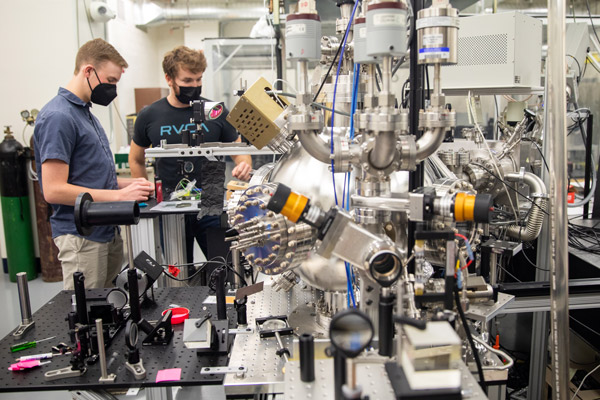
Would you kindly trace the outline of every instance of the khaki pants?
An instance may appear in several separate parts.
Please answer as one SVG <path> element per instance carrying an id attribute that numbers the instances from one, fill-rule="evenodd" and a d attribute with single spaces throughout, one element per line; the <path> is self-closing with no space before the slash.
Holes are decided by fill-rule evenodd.
<path id="1" fill-rule="evenodd" d="M 115 236 L 111 242 L 103 243 L 93 241 L 77 236 L 69 234 L 56 237 L 54 241 L 59 250 L 58 258 L 62 265 L 64 290 L 74 290 L 73 275 L 74 272 L 83 272 L 85 279 L 85 288 L 99 288 L 112 287 L 112 281 L 121 270 L 123 257 L 123 242 L 121 237 L 117 230 L 115 230 Z"/>

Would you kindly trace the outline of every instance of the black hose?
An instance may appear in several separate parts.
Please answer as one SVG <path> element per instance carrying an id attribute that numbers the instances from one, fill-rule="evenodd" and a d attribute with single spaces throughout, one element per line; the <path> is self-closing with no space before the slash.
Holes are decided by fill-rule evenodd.
<path id="1" fill-rule="evenodd" d="M 454 294 L 456 304 L 461 320 L 463 327 L 465 332 L 473 354 L 477 367 L 479 378 L 479 382 L 481 387 L 483 391 L 487 394 L 487 385 L 484 378 L 482 365 L 469 328 L 467 322 L 464 312 L 460 303 L 459 293 L 457 287 L 455 287 Z"/>

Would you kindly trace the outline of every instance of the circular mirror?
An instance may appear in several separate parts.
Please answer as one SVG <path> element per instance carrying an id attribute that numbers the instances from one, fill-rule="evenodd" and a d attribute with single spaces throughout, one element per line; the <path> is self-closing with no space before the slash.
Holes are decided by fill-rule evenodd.
<path id="1" fill-rule="evenodd" d="M 279 330 L 283 329 L 287 327 L 287 323 L 282 320 L 276 319 L 272 319 L 264 322 L 262 325 L 263 330 Z"/>
<path id="2" fill-rule="evenodd" d="M 116 288 L 109 292 L 106 298 L 107 302 L 111 304 L 117 309 L 121 309 L 126 305 L 128 301 L 128 297 L 126 293 L 120 289 Z"/>
<path id="3" fill-rule="evenodd" d="M 360 311 L 355 309 L 349 309 L 338 313 L 331 319 L 329 333 L 330 339 L 335 348 L 343 353 L 346 357 L 353 358 L 362 352 L 370 343 L 374 334 L 374 329 L 371 321 L 367 315 Z"/>

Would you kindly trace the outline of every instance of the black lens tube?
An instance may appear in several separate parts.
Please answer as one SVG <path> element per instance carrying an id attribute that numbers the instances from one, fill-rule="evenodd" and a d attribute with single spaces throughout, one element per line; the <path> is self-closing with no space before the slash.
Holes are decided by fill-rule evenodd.
<path id="1" fill-rule="evenodd" d="M 313 382 L 315 378 L 314 363 L 314 338 L 312 334 L 305 334 L 300 335 L 299 340 L 300 364 L 300 368 L 301 380 L 304 382 Z"/>
<path id="2" fill-rule="evenodd" d="M 393 348 L 394 325 L 393 316 L 393 309 L 395 302 L 395 297 L 393 293 L 386 288 L 380 292 L 379 307 L 379 355 L 390 357 L 392 356 Z"/>
<path id="3" fill-rule="evenodd" d="M 334 380 L 335 396 L 335 400 L 345 400 L 343 393 L 342 387 L 346 382 L 347 373 L 347 369 L 346 356 L 340 351 L 336 349 L 334 355 Z"/>
<path id="4" fill-rule="evenodd" d="M 80 235 L 85 236 L 91 234 L 94 226 L 129 225 L 138 224 L 140 216 L 140 210 L 138 205 L 135 201 L 113 202 L 94 202 L 89 193 L 81 193 L 76 200 L 74 210 L 74 217 L 77 230 Z"/>
<path id="5" fill-rule="evenodd" d="M 141 319 L 140 303 L 139 298 L 139 292 L 137 272 L 136 268 L 130 268 L 127 272 L 128 283 L 129 299 L 130 306 L 131 312 L 131 320 L 136 323 Z"/>
<path id="6" fill-rule="evenodd" d="M 223 320 L 227 319 L 226 307 L 225 284 L 225 276 L 226 270 L 222 267 L 217 273 L 216 285 L 215 289 L 216 291 L 217 313 L 217 320 Z"/>
<path id="7" fill-rule="evenodd" d="M 88 325 L 88 318 L 85 288 L 84 280 L 85 280 L 84 276 L 82 272 L 74 272 L 73 275 L 75 295 L 76 297 L 76 307 L 78 319 L 79 324 Z"/>

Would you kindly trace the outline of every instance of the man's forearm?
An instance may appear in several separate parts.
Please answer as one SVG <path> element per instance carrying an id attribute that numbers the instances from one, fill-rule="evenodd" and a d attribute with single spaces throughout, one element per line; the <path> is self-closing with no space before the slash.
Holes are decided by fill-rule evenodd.
<path id="1" fill-rule="evenodd" d="M 45 189 L 45 198 L 48 203 L 55 204 L 60 204 L 73 206 L 78 195 L 83 192 L 88 192 L 94 200 L 99 202 L 114 201 L 119 201 L 119 191 L 115 190 L 93 189 L 66 183 L 61 184 L 53 184 L 51 190 L 49 187 Z"/>
<path id="2" fill-rule="evenodd" d="M 252 166 L 252 159 L 250 155 L 232 155 L 231 157 L 236 165 L 240 164 L 241 162 L 245 162 L 250 166 Z"/>
<path id="3" fill-rule="evenodd" d="M 145 163 L 137 161 L 130 162 L 130 166 L 131 174 L 132 178 L 143 178 L 148 179 L 147 171 L 146 170 Z"/>
<path id="4" fill-rule="evenodd" d="M 125 178 L 117 177 L 117 180 L 119 189 L 121 189 L 128 186 L 129 185 L 133 182 L 135 178 Z"/>

